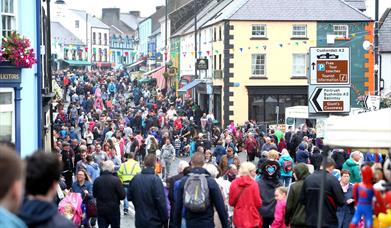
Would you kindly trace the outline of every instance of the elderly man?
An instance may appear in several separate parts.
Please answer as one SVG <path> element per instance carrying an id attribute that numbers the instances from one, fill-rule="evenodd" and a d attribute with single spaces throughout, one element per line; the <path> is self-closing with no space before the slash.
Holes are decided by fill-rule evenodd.
<path id="1" fill-rule="evenodd" d="M 119 178 L 113 175 L 114 171 L 114 163 L 110 160 L 102 162 L 102 171 L 101 176 L 97 178 L 94 182 L 93 187 L 93 195 L 96 199 L 97 203 L 98 219 L 98 226 L 101 228 L 107 228 L 110 224 L 112 228 L 120 228 L 120 200 L 123 200 L 125 197 L 125 191 Z"/>
<path id="2" fill-rule="evenodd" d="M 22 163 L 20 159 L 17 155 L 15 151 L 8 147 L 4 146 L 0 146 L 0 173 L 2 174 L 2 178 L 0 178 L 0 227 L 26 228 L 27 226 L 17 217 L 12 213 L 16 213 L 19 207 L 22 202 L 23 197 L 24 181 L 24 169 Z"/>
<path id="3" fill-rule="evenodd" d="M 362 179 L 360 169 L 361 152 L 359 151 L 356 151 L 352 152 L 349 159 L 347 159 L 343 165 L 342 169 L 350 172 L 350 182 L 354 184 L 354 183 L 358 183 L 361 182 Z"/>

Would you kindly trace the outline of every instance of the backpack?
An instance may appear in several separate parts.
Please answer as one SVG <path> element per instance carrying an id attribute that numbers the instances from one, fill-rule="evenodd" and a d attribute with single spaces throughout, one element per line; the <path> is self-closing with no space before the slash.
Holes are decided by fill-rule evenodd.
<path id="1" fill-rule="evenodd" d="M 292 171 L 292 161 L 290 160 L 284 160 L 282 166 L 283 171 L 286 173 L 288 173 Z"/>
<path id="2" fill-rule="evenodd" d="M 205 212 L 210 205 L 209 190 L 209 189 L 206 177 L 207 176 L 209 175 L 205 174 L 198 174 L 190 173 L 189 176 L 184 185 L 183 199 L 185 208 L 192 212 Z"/>

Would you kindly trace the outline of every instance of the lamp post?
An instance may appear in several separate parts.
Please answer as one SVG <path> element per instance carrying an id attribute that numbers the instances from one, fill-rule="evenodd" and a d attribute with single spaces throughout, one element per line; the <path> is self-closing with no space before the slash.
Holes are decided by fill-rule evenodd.
<path id="1" fill-rule="evenodd" d="M 168 18 L 168 0 L 166 0 L 165 3 L 165 54 L 166 52 L 165 57 L 165 63 L 167 63 L 167 61 L 168 57 L 167 59 L 168 53 L 167 48 L 168 44 L 167 46 L 168 41 L 167 43 L 168 35 L 168 20 L 167 22 Z M 167 73 L 167 64 L 165 64 L 165 73 Z"/>
<path id="2" fill-rule="evenodd" d="M 379 23 L 379 0 L 375 0 L 375 19 L 374 38 L 374 49 L 375 67 L 374 71 L 375 87 L 375 95 L 380 95 L 380 81 L 378 65 L 378 42 Z"/>

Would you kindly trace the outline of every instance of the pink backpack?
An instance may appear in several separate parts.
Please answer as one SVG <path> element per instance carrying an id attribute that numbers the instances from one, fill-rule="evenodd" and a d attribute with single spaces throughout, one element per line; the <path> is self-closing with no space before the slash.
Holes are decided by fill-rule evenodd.
<path id="1" fill-rule="evenodd" d="M 83 201 L 80 193 L 69 192 L 65 198 L 61 200 L 59 204 L 58 209 L 60 213 L 61 214 L 70 220 L 75 224 L 77 225 L 81 225 L 82 217 L 82 208 L 81 206 Z"/>

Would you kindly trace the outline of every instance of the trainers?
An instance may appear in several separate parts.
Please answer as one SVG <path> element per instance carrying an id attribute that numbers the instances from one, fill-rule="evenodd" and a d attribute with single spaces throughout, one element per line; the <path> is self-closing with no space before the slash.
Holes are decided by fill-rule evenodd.
<path id="1" fill-rule="evenodd" d="M 128 209 L 124 209 L 124 215 L 128 215 L 129 214 Z"/>

